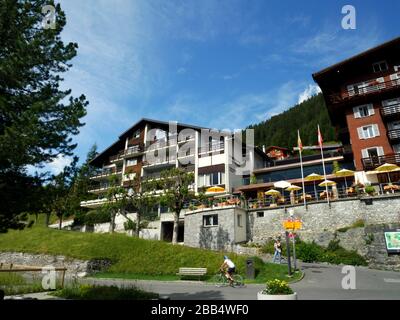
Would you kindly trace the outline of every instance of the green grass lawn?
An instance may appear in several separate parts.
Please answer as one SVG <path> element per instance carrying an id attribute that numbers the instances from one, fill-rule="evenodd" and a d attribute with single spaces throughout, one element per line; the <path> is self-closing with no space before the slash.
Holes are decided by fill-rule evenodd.
<path id="1" fill-rule="evenodd" d="M 216 273 L 223 260 L 224 252 L 216 252 L 204 249 L 191 248 L 159 241 L 139 239 L 122 234 L 104 234 L 84 233 L 49 229 L 39 223 L 33 227 L 20 231 L 11 230 L 5 234 L 0 234 L 0 251 L 7 251 L 37 253 L 66 256 L 80 259 L 107 258 L 112 261 L 112 265 L 107 272 L 96 276 L 123 278 L 173 280 L 179 279 L 175 275 L 180 267 L 208 267 L 208 274 L 212 275 Z M 274 278 L 287 280 L 287 266 L 265 263 L 255 256 L 256 282 L 261 283 Z M 229 257 L 235 262 L 239 273 L 244 275 L 245 269 L 246 256 L 228 253 Z"/>

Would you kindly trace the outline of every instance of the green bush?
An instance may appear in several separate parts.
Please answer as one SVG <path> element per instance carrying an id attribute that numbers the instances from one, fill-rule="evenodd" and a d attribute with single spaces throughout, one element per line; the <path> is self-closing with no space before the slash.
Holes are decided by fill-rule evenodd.
<path id="1" fill-rule="evenodd" d="M 136 230 L 136 222 L 132 221 L 133 220 L 129 220 L 125 222 L 124 223 L 124 228 L 126 231 L 129 230 Z M 148 224 L 148 222 L 146 221 L 142 221 L 140 224 L 140 229 L 147 228 Z"/>
<path id="2" fill-rule="evenodd" d="M 327 251 L 331 251 L 333 252 L 339 249 L 340 247 L 339 242 L 340 244 L 340 240 L 338 239 L 334 239 L 330 241 L 327 247 Z"/>
<path id="3" fill-rule="evenodd" d="M 365 187 L 365 192 L 369 194 L 374 194 L 375 192 L 375 188 L 373 186 L 369 185 Z"/>
<path id="4" fill-rule="evenodd" d="M 365 227 L 365 221 L 363 219 L 359 219 L 355 221 L 354 221 L 352 225 L 337 229 L 338 232 L 342 232 L 342 233 L 346 232 L 350 229 L 356 228 Z"/>
<path id="5" fill-rule="evenodd" d="M 100 223 L 106 223 L 111 221 L 111 216 L 109 212 L 107 210 L 103 209 L 99 209 L 95 210 L 92 210 L 87 212 L 83 218 L 83 221 L 85 225 L 92 225 Z"/>
<path id="6" fill-rule="evenodd" d="M 299 241 L 296 247 L 296 254 L 298 258 L 305 262 L 316 262 L 321 261 L 322 254 L 324 253 L 324 249 L 320 246 L 315 243 L 316 242 L 308 243 L 300 241 Z"/>
<path id="7" fill-rule="evenodd" d="M 363 265 L 363 266 L 367 265 L 366 260 L 355 251 L 350 251 L 346 250 L 339 245 L 339 240 L 333 240 L 328 244 L 327 248 L 322 247 L 314 242 L 309 243 L 301 241 L 300 239 L 296 239 L 296 258 L 301 260 L 305 262 L 326 262 L 334 264 Z M 269 241 L 262 247 L 261 251 L 265 253 L 273 254 L 274 252 L 273 241 Z M 281 241 L 282 247 L 282 256 L 286 256 L 286 244 Z"/>

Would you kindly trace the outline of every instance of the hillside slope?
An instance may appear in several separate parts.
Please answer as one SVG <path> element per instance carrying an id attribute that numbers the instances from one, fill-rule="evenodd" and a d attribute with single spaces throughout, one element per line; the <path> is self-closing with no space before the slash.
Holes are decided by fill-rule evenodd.
<path id="1" fill-rule="evenodd" d="M 259 146 L 270 146 L 274 145 L 278 146 L 291 148 L 297 145 L 297 130 L 299 129 L 303 145 L 313 145 L 317 144 L 317 126 L 319 123 L 324 141 L 331 141 L 336 140 L 335 130 L 330 121 L 326 106 L 322 94 L 318 94 L 278 115 L 274 116 L 267 120 L 257 124 L 251 125 L 247 128 L 254 129 L 255 144 Z"/>
<path id="2" fill-rule="evenodd" d="M 5 234 L 0 234 L 0 252 L 25 252 L 42 254 L 61 255 L 80 259 L 107 258 L 113 262 L 108 272 L 112 274 L 117 273 L 155 276 L 164 275 L 175 275 L 179 267 L 207 267 L 210 275 L 215 274 L 222 262 L 224 253 L 172 244 L 160 241 L 139 239 L 122 234 L 99 234 L 49 229 L 39 224 L 21 231 L 11 230 Z M 287 266 L 269 263 L 264 264 L 261 259 L 255 257 L 255 266 L 257 274 L 256 282 L 263 282 L 272 278 L 286 279 Z M 245 274 L 246 256 L 229 253 L 230 258 L 236 263 L 239 273 Z"/>

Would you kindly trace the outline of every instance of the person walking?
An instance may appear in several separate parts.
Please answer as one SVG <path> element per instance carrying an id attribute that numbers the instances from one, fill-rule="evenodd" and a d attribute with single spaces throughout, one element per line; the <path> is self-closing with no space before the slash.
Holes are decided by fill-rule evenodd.
<path id="1" fill-rule="evenodd" d="M 278 239 L 275 240 L 274 245 L 275 252 L 274 253 L 273 262 L 274 264 L 278 257 L 279 260 L 279 265 L 281 262 L 281 256 L 282 248 L 279 237 Z"/>

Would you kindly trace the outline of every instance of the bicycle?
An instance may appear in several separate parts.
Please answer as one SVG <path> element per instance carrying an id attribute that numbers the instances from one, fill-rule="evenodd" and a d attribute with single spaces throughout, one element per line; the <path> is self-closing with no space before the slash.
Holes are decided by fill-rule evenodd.
<path id="1" fill-rule="evenodd" d="M 229 281 L 226 276 L 225 273 L 225 271 L 221 270 L 215 275 L 214 275 L 211 281 L 216 287 L 221 287 L 230 285 Z M 232 286 L 235 287 L 243 287 L 244 285 L 243 277 L 242 276 L 238 274 L 234 274 L 233 276 L 232 274 L 233 281 Z"/>

